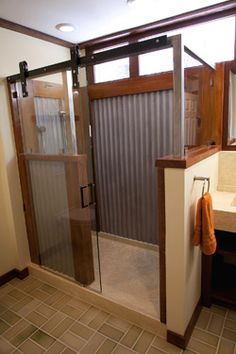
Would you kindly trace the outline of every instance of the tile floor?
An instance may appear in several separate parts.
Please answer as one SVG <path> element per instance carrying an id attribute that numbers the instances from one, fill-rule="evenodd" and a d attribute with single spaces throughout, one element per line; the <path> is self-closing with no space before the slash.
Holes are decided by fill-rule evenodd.
<path id="1" fill-rule="evenodd" d="M 130 243 L 124 238 L 108 234 L 101 233 L 99 235 L 100 260 L 101 270 L 102 292 L 103 296 L 127 307 L 159 319 L 159 256 L 159 249 L 153 245 L 148 247 L 142 242 L 129 240 Z M 96 238 L 93 236 L 93 245 L 95 272 L 95 280 L 89 288 L 99 290 L 98 282 L 99 278 L 98 271 L 98 264 L 96 254 Z"/>
<path id="2" fill-rule="evenodd" d="M 191 354 L 195 353 L 208 354 L 236 354 L 236 312 L 221 307 L 213 306 L 209 309 L 203 309 L 195 328 L 187 350 L 185 351 L 167 343 L 164 339 L 144 330 L 136 325 L 120 319 L 104 311 L 67 294 L 29 275 L 24 281 L 15 279 L 0 288 L 0 353 L 15 353 L 36 354 L 47 353 L 54 354 L 59 353 L 70 354 L 77 353 L 88 354 L 92 353 L 105 354 L 113 353 L 118 354 L 138 353 L 159 354 L 175 354 L 182 353 Z"/>

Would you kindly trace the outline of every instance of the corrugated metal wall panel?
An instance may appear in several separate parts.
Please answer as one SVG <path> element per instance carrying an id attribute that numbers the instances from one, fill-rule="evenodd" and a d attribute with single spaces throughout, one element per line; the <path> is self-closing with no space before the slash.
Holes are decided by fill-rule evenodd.
<path id="1" fill-rule="evenodd" d="M 42 265 L 64 274 L 74 277 L 74 269 L 69 218 L 66 184 L 64 162 L 44 161 L 29 161 L 29 168 L 33 199 L 36 222 L 41 260 Z"/>
<path id="2" fill-rule="evenodd" d="M 95 154 L 98 202 L 100 218 L 101 231 L 129 238 L 151 243 L 158 243 L 157 226 L 157 177 L 155 165 L 155 160 L 159 157 L 172 153 L 172 124 L 173 90 L 155 92 L 95 100 L 92 104 L 92 114 L 95 136 Z"/>

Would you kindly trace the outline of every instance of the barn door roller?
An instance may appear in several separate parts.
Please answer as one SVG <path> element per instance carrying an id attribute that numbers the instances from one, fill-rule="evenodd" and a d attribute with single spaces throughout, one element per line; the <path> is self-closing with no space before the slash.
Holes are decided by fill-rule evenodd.
<path id="1" fill-rule="evenodd" d="M 20 73 L 20 78 L 22 90 L 22 93 L 23 97 L 27 97 L 28 96 L 27 85 L 26 79 L 28 76 L 28 65 L 26 61 L 23 61 L 19 63 Z"/>
<path id="2" fill-rule="evenodd" d="M 72 79 L 72 85 L 73 89 L 78 89 L 79 87 L 79 47 L 80 46 L 76 45 L 70 50 L 71 54 L 71 61 Z"/>

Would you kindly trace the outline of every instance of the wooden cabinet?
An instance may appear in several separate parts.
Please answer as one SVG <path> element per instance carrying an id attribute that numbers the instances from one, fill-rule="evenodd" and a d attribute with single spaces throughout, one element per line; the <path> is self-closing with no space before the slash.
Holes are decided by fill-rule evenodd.
<path id="1" fill-rule="evenodd" d="M 236 233 L 216 230 L 215 232 L 217 240 L 217 249 L 215 254 L 211 256 L 202 255 L 202 299 L 203 305 L 209 307 L 212 303 L 216 302 L 235 307 L 236 305 Z"/>

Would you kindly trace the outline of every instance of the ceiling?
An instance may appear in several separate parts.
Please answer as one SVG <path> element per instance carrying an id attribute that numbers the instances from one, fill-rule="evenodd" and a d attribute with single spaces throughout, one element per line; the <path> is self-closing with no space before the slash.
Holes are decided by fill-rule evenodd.
<path id="1" fill-rule="evenodd" d="M 127 0 L 30 0 L 0 0 L 0 17 L 2 18 L 51 35 L 73 43 L 77 43 L 89 40 L 104 35 L 155 21 L 193 10 L 222 2 L 222 0 L 147 0 L 134 0 L 131 5 L 127 5 Z M 65 22 L 73 24 L 76 28 L 75 32 L 67 33 L 59 32 L 55 27 L 56 24 Z"/>

